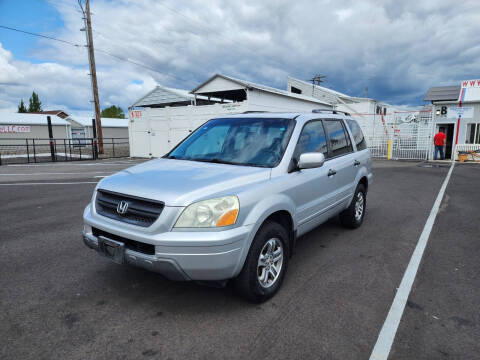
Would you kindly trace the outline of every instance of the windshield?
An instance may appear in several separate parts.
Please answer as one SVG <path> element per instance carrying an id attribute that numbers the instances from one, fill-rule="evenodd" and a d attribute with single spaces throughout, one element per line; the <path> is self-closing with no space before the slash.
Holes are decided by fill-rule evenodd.
<path id="1" fill-rule="evenodd" d="M 233 164 L 238 165 L 272 167 L 276 166 L 282 158 L 294 127 L 295 121 L 291 119 L 271 118 L 231 118 L 229 119 L 217 119 L 211 120 L 199 128 L 166 156 L 168 158 Z"/>

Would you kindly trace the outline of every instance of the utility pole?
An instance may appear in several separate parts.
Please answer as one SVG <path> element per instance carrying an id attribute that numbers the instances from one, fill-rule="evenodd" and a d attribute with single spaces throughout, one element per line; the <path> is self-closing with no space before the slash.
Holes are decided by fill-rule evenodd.
<path id="1" fill-rule="evenodd" d="M 88 56 L 89 60 L 91 81 L 93 97 L 94 104 L 95 116 L 97 126 L 97 130 L 99 150 L 99 154 L 104 154 L 103 140 L 103 136 L 100 113 L 100 109 L 98 93 L 98 87 L 96 73 L 95 61 L 94 52 L 92 31 L 91 24 L 91 18 L 90 11 L 89 0 L 85 0 L 85 11 L 81 4 L 81 0 L 78 0 L 80 6 L 84 15 L 85 28 L 88 51 Z"/>

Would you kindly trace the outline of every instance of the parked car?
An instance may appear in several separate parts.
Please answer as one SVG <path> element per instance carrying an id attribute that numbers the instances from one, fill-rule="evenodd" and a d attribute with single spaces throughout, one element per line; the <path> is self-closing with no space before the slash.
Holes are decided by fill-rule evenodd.
<path id="1" fill-rule="evenodd" d="M 365 217 L 367 191 L 372 180 L 371 157 L 360 128 L 356 121 L 348 115 L 330 111 L 318 111 L 304 114 L 252 113 L 213 119 L 204 124 L 163 157 L 143 163 L 119 172 L 100 181 L 96 188 L 91 202 L 84 211 L 83 239 L 86 245 L 118 263 L 136 265 L 159 273 L 172 280 L 225 281 L 233 278 L 236 288 L 248 299 L 259 302 L 268 299 L 278 291 L 287 271 L 289 259 L 293 253 L 297 237 L 315 228 L 333 216 L 339 215 L 341 223 L 348 228 L 358 228 Z"/>

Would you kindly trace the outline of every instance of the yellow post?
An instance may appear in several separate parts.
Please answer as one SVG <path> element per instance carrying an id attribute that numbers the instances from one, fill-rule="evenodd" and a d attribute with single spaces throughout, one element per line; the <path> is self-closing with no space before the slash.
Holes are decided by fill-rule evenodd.
<path id="1" fill-rule="evenodd" d="M 390 160 L 391 158 L 391 148 L 392 144 L 390 138 L 388 141 L 388 146 L 387 159 Z"/>

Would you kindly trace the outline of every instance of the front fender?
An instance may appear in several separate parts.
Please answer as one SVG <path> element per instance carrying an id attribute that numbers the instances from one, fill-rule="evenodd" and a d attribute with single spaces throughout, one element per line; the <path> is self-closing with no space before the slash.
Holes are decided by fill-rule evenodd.
<path id="1" fill-rule="evenodd" d="M 267 197 L 256 203 L 245 219 L 244 225 L 252 225 L 252 229 L 248 237 L 245 242 L 240 256 L 240 260 L 234 272 L 236 276 L 242 269 L 254 238 L 260 227 L 269 216 L 278 211 L 286 211 L 291 215 L 294 231 L 297 227 L 295 212 L 295 204 L 291 198 L 283 194 L 276 194 Z"/>

